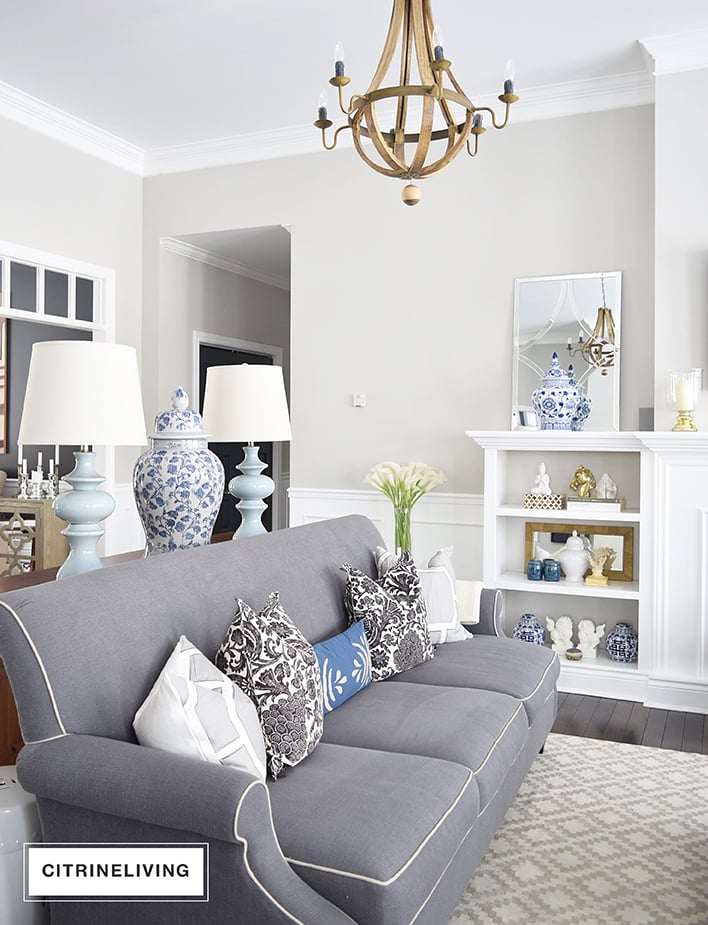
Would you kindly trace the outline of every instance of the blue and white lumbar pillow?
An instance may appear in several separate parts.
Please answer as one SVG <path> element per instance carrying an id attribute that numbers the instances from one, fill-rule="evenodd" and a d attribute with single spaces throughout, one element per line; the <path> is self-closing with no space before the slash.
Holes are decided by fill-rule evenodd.
<path id="1" fill-rule="evenodd" d="M 319 663 L 322 686 L 324 714 L 331 712 L 371 682 L 371 657 L 363 622 L 359 621 L 340 634 L 313 646 Z"/>

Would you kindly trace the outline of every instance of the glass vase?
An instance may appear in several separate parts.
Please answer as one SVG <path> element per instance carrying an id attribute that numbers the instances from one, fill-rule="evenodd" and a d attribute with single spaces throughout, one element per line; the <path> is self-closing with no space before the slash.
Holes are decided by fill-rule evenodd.
<path id="1" fill-rule="evenodd" d="M 404 507 L 394 507 L 395 533 L 395 548 L 398 554 L 406 550 L 411 550 L 411 509 Z"/>

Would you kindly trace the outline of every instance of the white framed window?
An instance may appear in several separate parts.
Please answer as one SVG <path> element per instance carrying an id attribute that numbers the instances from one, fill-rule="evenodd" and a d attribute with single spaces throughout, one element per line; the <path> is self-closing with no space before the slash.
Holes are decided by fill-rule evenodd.
<path id="1" fill-rule="evenodd" d="M 115 275 L 114 270 L 65 257 L 40 252 L 0 240 L 0 316 L 92 331 L 95 340 L 112 340 Z"/>

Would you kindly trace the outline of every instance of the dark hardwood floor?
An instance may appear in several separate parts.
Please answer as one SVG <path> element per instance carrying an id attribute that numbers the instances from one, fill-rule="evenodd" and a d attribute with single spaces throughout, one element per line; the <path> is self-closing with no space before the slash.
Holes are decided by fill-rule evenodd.
<path id="1" fill-rule="evenodd" d="M 558 714 L 552 731 L 558 733 L 697 753 L 708 754 L 708 715 L 704 715 L 649 708 L 638 703 L 569 693 L 559 693 Z"/>

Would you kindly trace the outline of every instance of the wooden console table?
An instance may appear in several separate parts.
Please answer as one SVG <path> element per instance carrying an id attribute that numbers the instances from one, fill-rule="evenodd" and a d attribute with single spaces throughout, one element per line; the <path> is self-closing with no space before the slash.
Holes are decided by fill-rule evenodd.
<path id="1" fill-rule="evenodd" d="M 53 499 L 25 499 L 0 497 L 0 578 L 16 575 L 25 575 L 29 572 L 57 567 L 67 558 L 69 544 L 61 532 L 66 526 L 66 522 L 58 518 L 52 509 Z"/>

